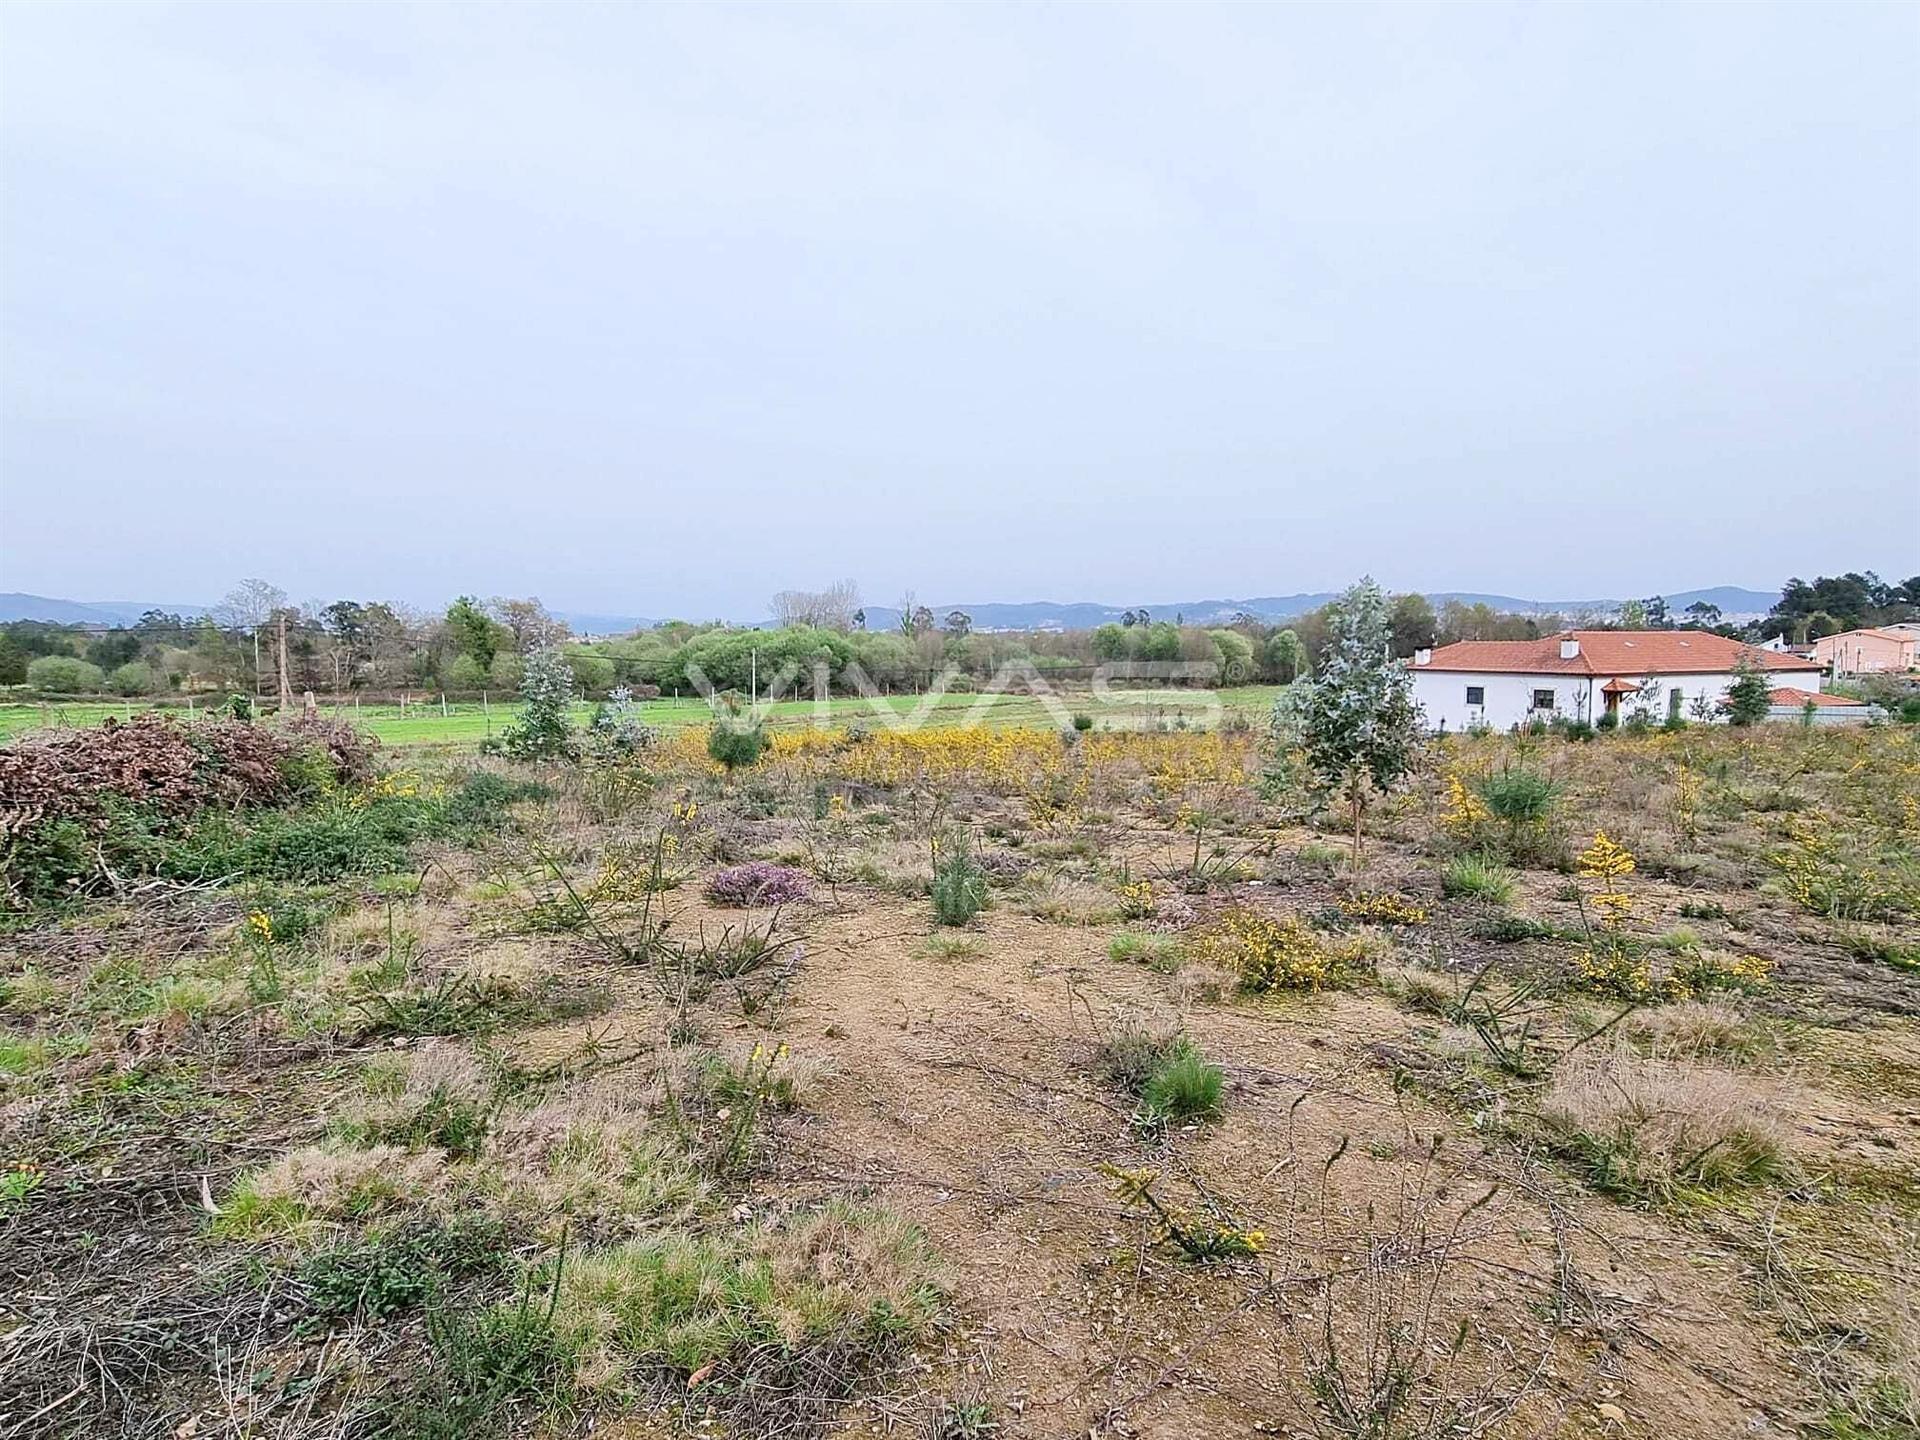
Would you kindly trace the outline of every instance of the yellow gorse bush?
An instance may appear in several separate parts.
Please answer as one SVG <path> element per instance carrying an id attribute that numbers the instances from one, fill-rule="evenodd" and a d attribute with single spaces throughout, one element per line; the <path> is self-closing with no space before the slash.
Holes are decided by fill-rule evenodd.
<path id="1" fill-rule="evenodd" d="M 1632 898 L 1619 888 L 1618 882 L 1635 870 L 1635 858 L 1627 848 L 1614 841 L 1603 831 L 1598 831 L 1590 847 L 1577 858 L 1577 873 L 1584 878 L 1600 880 L 1602 887 L 1593 900 L 1604 927 L 1617 930 L 1631 914 Z"/>
<path id="2" fill-rule="evenodd" d="M 1132 919 L 1142 919 L 1150 917 L 1154 911 L 1154 897 L 1151 881 L 1142 880 L 1123 884 L 1117 887 L 1123 918 Z"/>
<path id="3" fill-rule="evenodd" d="M 1656 973 L 1651 953 L 1622 944 L 1600 944 L 1583 953 L 1578 959 L 1579 981 L 1582 988 L 1633 1000 L 1681 1001 L 1718 989 L 1753 993 L 1766 989 L 1771 983 L 1775 966 L 1770 959 L 1756 955 L 1729 955 L 1711 951 L 1682 958 L 1663 973 Z"/>
<path id="4" fill-rule="evenodd" d="M 417 774 L 407 771 L 394 771 L 379 776 L 352 795 L 349 803 L 356 807 L 364 807 L 381 800 L 397 798 L 413 798 L 431 793 Z"/>
<path id="5" fill-rule="evenodd" d="M 1362 893 L 1340 899 L 1338 908 L 1345 918 L 1362 922 L 1389 925 L 1422 925 L 1428 922 L 1429 913 L 1424 907 L 1389 893 L 1371 894 Z"/>
<path id="6" fill-rule="evenodd" d="M 1248 907 L 1230 908 L 1192 940 L 1191 952 L 1197 960 L 1221 966 L 1239 975 L 1243 989 L 1258 992 L 1287 989 L 1318 990 L 1342 982 L 1362 959 L 1361 948 L 1356 944 L 1333 945 L 1296 915 L 1276 917 Z"/>
<path id="7" fill-rule="evenodd" d="M 1257 771 L 1256 749 L 1251 737 L 1208 731 L 1164 732 L 1102 732 L 1065 745 L 1056 731 L 1034 727 L 978 728 L 859 731 L 819 729 L 774 730 L 769 736 L 768 764 L 820 776 L 829 774 L 854 783 L 895 787 L 962 781 L 998 793 L 1061 796 L 1050 788 L 1056 781 L 1100 784 L 1135 776 L 1169 789 L 1200 782 L 1246 783 Z M 697 772 L 711 772 L 703 730 L 678 732 L 665 747 L 668 757 Z"/>
<path id="8" fill-rule="evenodd" d="M 1595 833 L 1594 841 L 1577 859 L 1578 872 L 1582 877 L 1613 881 L 1634 873 L 1635 859 L 1630 850 L 1610 838 L 1603 830 Z"/>
<path id="9" fill-rule="evenodd" d="M 1141 1206 L 1155 1224 L 1157 1242 L 1175 1244 L 1189 1260 L 1200 1262 L 1253 1258 L 1266 1249 L 1267 1233 L 1258 1228 L 1242 1228 L 1160 1199 L 1155 1191 L 1161 1172 L 1152 1168 L 1124 1168 L 1108 1162 L 1099 1167 L 1113 1180 L 1113 1194 L 1128 1206 Z"/>
<path id="10" fill-rule="evenodd" d="M 1445 832 L 1457 839 L 1468 839 L 1475 834 L 1479 826 L 1488 820 L 1490 813 L 1478 794 L 1469 788 L 1457 772 L 1450 772 L 1445 779 L 1446 800 L 1440 823 Z"/>

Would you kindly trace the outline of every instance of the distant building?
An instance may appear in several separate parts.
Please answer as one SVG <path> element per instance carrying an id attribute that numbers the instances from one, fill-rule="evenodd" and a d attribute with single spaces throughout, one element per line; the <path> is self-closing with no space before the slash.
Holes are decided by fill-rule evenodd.
<path id="1" fill-rule="evenodd" d="M 1770 691 L 1769 719 L 1797 721 L 1819 725 L 1852 724 L 1865 724 L 1873 709 L 1864 702 L 1844 696 L 1809 691 L 1792 687 L 1780 687 Z"/>
<path id="2" fill-rule="evenodd" d="M 1644 710 L 1656 721 L 1675 714 L 1693 719 L 1698 701 L 1715 717 L 1743 659 L 1784 684 L 1809 692 L 1819 692 L 1823 670 L 1814 659 L 1769 651 L 1703 631 L 1616 631 L 1578 630 L 1534 640 L 1465 642 L 1416 653 L 1411 663 L 1414 694 L 1433 729 L 1459 730 L 1481 725 L 1502 729 L 1557 716 L 1595 721 L 1608 712 Z"/>
<path id="3" fill-rule="evenodd" d="M 1818 639 L 1813 643 L 1813 654 L 1830 673 L 1841 676 L 1883 673 L 1901 673 L 1920 669 L 1920 627 L 1904 624 L 1854 630 Z"/>

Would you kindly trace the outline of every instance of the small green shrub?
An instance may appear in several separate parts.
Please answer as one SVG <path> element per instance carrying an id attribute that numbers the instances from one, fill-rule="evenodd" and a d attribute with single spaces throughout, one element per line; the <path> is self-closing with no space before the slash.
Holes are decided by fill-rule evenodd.
<path id="1" fill-rule="evenodd" d="M 1158 973 L 1169 974 L 1178 970 L 1182 958 L 1180 942 L 1175 936 L 1129 931 L 1113 936 L 1108 945 L 1108 956 L 1112 961 L 1143 964 Z"/>
<path id="2" fill-rule="evenodd" d="M 1488 775 L 1478 786 L 1481 797 L 1489 812 L 1496 818 L 1512 824 L 1542 821 L 1553 812 L 1559 793 L 1558 787 L 1547 777 L 1526 769 L 1515 767 Z"/>
<path id="3" fill-rule="evenodd" d="M 442 815 L 443 826 L 455 833 L 482 833 L 500 830 L 506 825 L 509 807 L 521 801 L 547 799 L 553 793 L 548 786 L 532 781 L 515 779 L 482 769 L 469 774 L 445 800 Z"/>
<path id="4" fill-rule="evenodd" d="M 321 883 L 351 875 L 388 872 L 406 865 L 412 844 L 439 829 L 438 806 L 424 796 L 395 794 L 362 803 L 340 799 L 297 811 L 260 810 L 243 819 L 219 813 L 206 814 L 179 842 L 168 847 L 157 869 L 168 878 L 202 880 L 242 877 Z"/>
<path id="5" fill-rule="evenodd" d="M 377 1321 L 438 1299 L 449 1280 L 484 1272 L 504 1259 L 505 1230 L 498 1222 L 483 1216 L 466 1216 L 443 1223 L 413 1223 L 320 1251 L 303 1262 L 297 1274 L 311 1323 L 347 1319 Z"/>
<path id="6" fill-rule="evenodd" d="M 987 906 L 988 886 L 985 874 L 964 847 L 957 845 L 936 863 L 930 894 L 937 924 L 963 927 Z"/>
<path id="7" fill-rule="evenodd" d="M 1472 933 L 1477 938 L 1507 944 L 1538 940 L 1574 939 L 1579 937 L 1547 922 L 1528 917 L 1503 914 L 1488 919 L 1475 927 Z"/>
<path id="8" fill-rule="evenodd" d="M 1214 1118 L 1221 1112 L 1223 1079 L 1220 1068 L 1207 1062 L 1185 1035 L 1156 1032 L 1135 1021 L 1124 1021 L 1105 1037 L 1095 1054 L 1095 1062 L 1109 1083 L 1141 1100 L 1140 1122 L 1150 1127 L 1181 1120 Z"/>
<path id="9" fill-rule="evenodd" d="M 1216 1118 L 1222 1109 L 1223 1074 L 1219 1067 L 1206 1061 L 1183 1036 L 1163 1052 L 1140 1091 L 1142 1120 L 1149 1125 Z"/>
<path id="10" fill-rule="evenodd" d="M 709 757 L 729 772 L 753 766 L 760 759 L 767 742 L 764 727 L 759 721 L 733 716 L 717 718 L 708 731 L 707 748 Z"/>
<path id="11" fill-rule="evenodd" d="M 1514 874 L 1505 866 L 1482 855 L 1463 855 L 1450 860 L 1442 871 L 1442 892 L 1450 897 L 1476 899 L 1504 906 L 1511 898 L 1514 887 Z"/>

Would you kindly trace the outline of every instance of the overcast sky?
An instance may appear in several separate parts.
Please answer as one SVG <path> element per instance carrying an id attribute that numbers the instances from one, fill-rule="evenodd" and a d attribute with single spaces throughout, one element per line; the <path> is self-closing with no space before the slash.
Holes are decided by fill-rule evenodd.
<path id="1" fill-rule="evenodd" d="M 266 575 L 300 598 L 536 593 L 558 608 L 755 617 L 772 591 L 853 576 L 869 599 L 1165 601 L 1331 589 L 1368 570 L 1394 588 L 1491 590 L 1539 598 L 1633 594 L 1868 567 L 1903 578 L 1920 564 L 1920 6 L 1027 6 L 85 5 L 1 10 L 0 588 L 84 599 L 214 600 L 242 575 Z"/>

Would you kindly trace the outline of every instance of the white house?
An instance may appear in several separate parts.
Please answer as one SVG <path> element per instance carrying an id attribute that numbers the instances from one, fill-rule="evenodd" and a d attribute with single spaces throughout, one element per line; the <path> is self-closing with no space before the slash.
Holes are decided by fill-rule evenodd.
<path id="1" fill-rule="evenodd" d="M 1595 721 L 1610 710 L 1628 714 L 1641 709 L 1657 722 L 1675 714 L 1694 719 L 1700 700 L 1715 718 L 1743 657 L 1767 674 L 1770 683 L 1817 694 L 1823 673 L 1818 660 L 1765 650 L 1703 631 L 1615 631 L 1579 630 L 1533 640 L 1462 642 L 1416 653 L 1411 662 L 1414 695 L 1433 729 L 1459 730 L 1481 725 L 1503 729 L 1554 716 Z"/>

